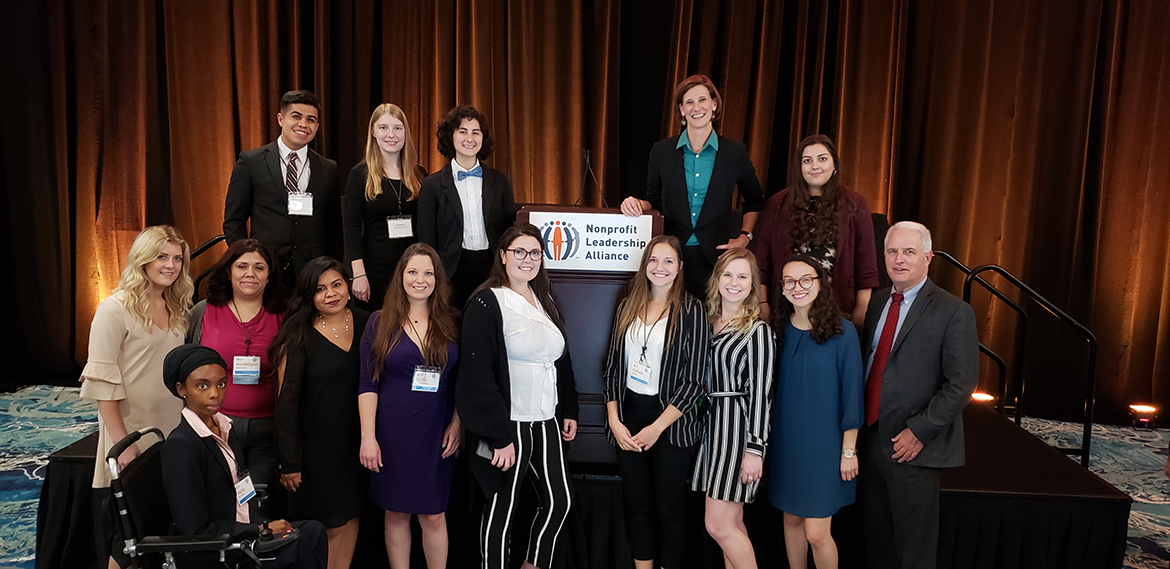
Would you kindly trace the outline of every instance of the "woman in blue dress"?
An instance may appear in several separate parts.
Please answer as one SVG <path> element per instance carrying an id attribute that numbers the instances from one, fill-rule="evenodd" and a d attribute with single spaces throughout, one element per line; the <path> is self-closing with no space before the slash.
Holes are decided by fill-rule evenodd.
<path id="1" fill-rule="evenodd" d="M 829 281 L 824 267 L 812 258 L 801 254 L 789 260 L 783 267 L 780 292 L 773 297 L 773 325 L 780 340 L 780 360 L 776 410 L 773 420 L 769 501 L 784 513 L 784 539 L 790 568 L 805 569 L 810 544 L 817 569 L 835 569 L 838 565 L 837 548 L 831 536 L 831 516 L 842 507 L 854 502 L 858 460 L 856 454 L 857 434 L 863 420 L 863 380 L 858 335 L 849 320 L 840 316 L 832 291 L 820 294 Z"/>
<path id="2" fill-rule="evenodd" d="M 371 315 L 361 342 L 362 367 L 358 400 L 361 428 L 360 463 L 370 470 L 370 497 L 384 512 L 384 536 L 390 567 L 396 569 L 410 567 L 411 516 L 418 515 L 427 567 L 436 568 L 447 567 L 448 537 L 445 514 L 448 505 L 455 454 L 461 442 L 461 424 L 455 410 L 451 372 L 458 359 L 456 312 L 448 304 L 450 289 L 439 255 L 429 245 L 418 243 L 408 246 L 398 263 L 384 296 L 381 310 Z"/>

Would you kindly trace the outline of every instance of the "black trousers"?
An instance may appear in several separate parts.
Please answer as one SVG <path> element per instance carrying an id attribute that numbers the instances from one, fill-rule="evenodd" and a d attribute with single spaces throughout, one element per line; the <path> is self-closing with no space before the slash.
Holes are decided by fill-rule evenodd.
<path id="1" fill-rule="evenodd" d="M 571 503 L 567 468 L 557 418 L 533 422 L 514 422 L 516 463 L 504 473 L 500 489 L 487 499 L 481 526 L 481 550 L 482 568 L 508 568 L 510 533 L 513 513 L 525 479 L 531 479 L 539 500 L 539 507 L 530 528 L 525 560 L 540 568 L 551 567 L 558 535 L 567 518 Z"/>
<path id="2" fill-rule="evenodd" d="M 684 246 L 682 253 L 684 281 L 684 286 L 687 291 L 705 303 L 707 295 L 706 290 L 708 281 L 712 274 L 714 266 L 699 246 Z"/>
<path id="3" fill-rule="evenodd" d="M 686 494 L 686 479 L 693 447 L 680 448 L 669 443 L 664 434 L 649 450 L 640 452 L 617 450 L 617 461 L 622 480 L 628 537 L 635 560 L 656 559 L 659 567 L 670 569 L 682 567 L 685 549 L 684 501 Z M 624 396 L 623 423 L 633 436 L 661 416 L 663 408 L 657 396 L 647 396 L 627 390 Z"/>
<path id="4" fill-rule="evenodd" d="M 450 302 L 451 306 L 462 311 L 474 290 L 485 281 L 494 261 L 499 262 L 494 249 L 478 251 L 463 249 L 460 254 L 460 259 L 457 267 L 453 275 L 449 275 L 452 287 Z"/>
<path id="5" fill-rule="evenodd" d="M 941 469 L 922 467 L 894 461 L 881 449 L 877 424 L 870 427 L 863 427 L 859 434 L 860 473 L 859 480 L 859 503 L 861 508 L 870 569 L 930 569 L 936 567 L 939 529 L 939 490 Z"/>

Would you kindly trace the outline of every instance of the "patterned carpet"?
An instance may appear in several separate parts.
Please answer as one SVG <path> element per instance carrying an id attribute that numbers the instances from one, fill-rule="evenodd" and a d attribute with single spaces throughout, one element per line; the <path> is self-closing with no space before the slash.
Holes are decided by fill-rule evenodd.
<path id="1" fill-rule="evenodd" d="M 12 393 L 0 394 L 0 568 L 34 569 L 36 516 L 43 475 L 48 455 L 96 430 L 96 405 L 78 397 L 78 389 L 46 386 L 29 386 Z M 1132 509 L 1125 567 L 1133 569 L 1166 569 L 1170 556 L 1170 484 L 1163 472 L 1167 457 L 1167 438 L 1162 432 L 1098 425 L 1093 430 L 1092 470 L 1135 500 Z M 1079 445 L 1080 425 L 1037 419 L 1025 419 L 1025 428 L 1048 442 L 1066 446 Z"/>

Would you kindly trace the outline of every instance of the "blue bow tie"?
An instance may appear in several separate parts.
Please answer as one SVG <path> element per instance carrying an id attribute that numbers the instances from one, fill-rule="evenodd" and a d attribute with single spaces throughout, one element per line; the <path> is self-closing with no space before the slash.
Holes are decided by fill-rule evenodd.
<path id="1" fill-rule="evenodd" d="M 456 173 L 458 181 L 462 181 L 468 177 L 476 177 L 483 178 L 483 170 L 482 165 L 477 165 L 475 168 L 469 171 L 460 171 Z"/>

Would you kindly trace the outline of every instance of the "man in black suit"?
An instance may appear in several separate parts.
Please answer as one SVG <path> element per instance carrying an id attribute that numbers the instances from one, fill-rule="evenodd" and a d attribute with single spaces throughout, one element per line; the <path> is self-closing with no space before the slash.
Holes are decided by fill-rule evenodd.
<path id="1" fill-rule="evenodd" d="M 451 162 L 422 182 L 418 199 L 418 222 L 419 240 L 433 247 L 438 252 L 452 286 L 451 305 L 459 309 L 463 308 L 472 291 L 485 280 L 494 260 L 494 251 L 504 230 L 514 223 L 517 209 L 509 179 L 503 173 L 481 164 L 493 150 L 494 142 L 485 117 L 472 106 L 459 106 L 450 110 L 437 127 L 437 149 Z"/>
<path id="2" fill-rule="evenodd" d="M 329 255 L 340 260 L 342 253 L 342 231 L 340 197 L 336 163 L 307 148 L 319 128 L 320 104 L 315 95 L 302 89 L 283 94 L 277 120 L 282 132 L 276 141 L 256 149 L 242 152 L 233 168 L 225 202 L 223 230 L 228 243 L 251 236 L 272 246 L 281 265 L 284 283 L 291 288 L 305 263 L 318 256 Z M 251 222 L 250 236 L 246 228 L 249 218 Z"/>
<path id="3" fill-rule="evenodd" d="M 939 484 L 941 469 L 963 465 L 965 457 L 962 414 L 978 381 L 978 340 L 972 307 L 932 283 L 926 274 L 932 257 L 930 230 L 919 223 L 903 221 L 891 227 L 885 238 L 885 261 L 893 286 L 872 294 L 861 339 L 867 367 L 866 388 L 866 419 L 858 440 L 861 467 L 859 492 L 871 569 L 898 568 L 931 568 L 936 566 L 939 516 Z"/>

